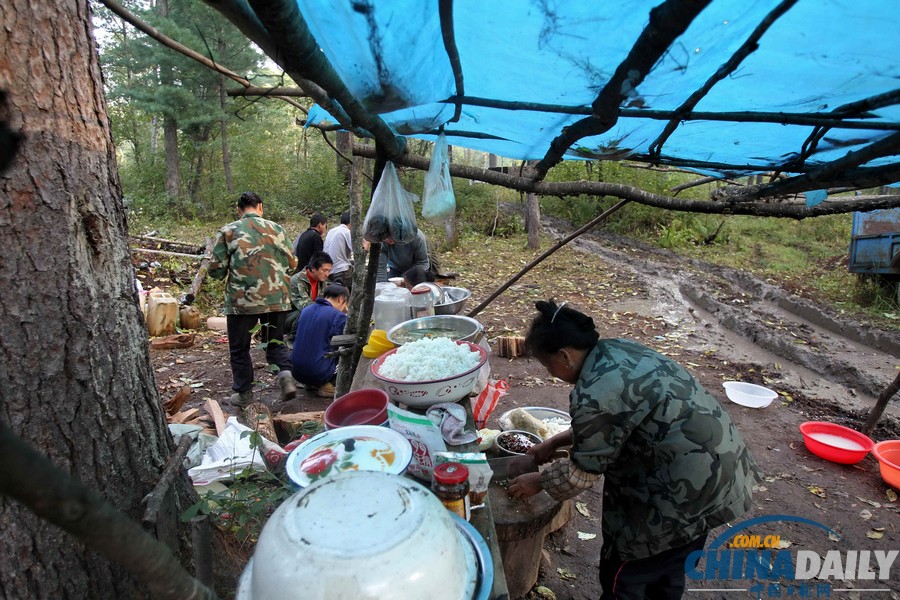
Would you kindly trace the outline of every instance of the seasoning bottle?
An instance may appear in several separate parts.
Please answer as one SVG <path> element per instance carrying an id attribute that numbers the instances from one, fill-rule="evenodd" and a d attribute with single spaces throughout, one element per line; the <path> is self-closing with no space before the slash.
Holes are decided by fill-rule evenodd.
<path id="1" fill-rule="evenodd" d="M 418 285 L 411 290 L 410 305 L 413 319 L 428 316 L 434 315 L 434 298 L 433 293 L 430 287 L 423 285 Z"/>
<path id="2" fill-rule="evenodd" d="M 469 513 L 468 496 L 469 488 L 468 477 L 469 473 L 467 467 L 460 463 L 454 462 L 446 462 L 434 468 L 433 475 L 432 490 L 448 510 L 469 521 Z"/>

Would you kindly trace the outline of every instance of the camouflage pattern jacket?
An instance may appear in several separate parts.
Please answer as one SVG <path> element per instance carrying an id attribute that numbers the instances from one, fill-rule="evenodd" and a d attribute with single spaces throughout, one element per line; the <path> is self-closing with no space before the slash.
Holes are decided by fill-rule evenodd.
<path id="1" fill-rule="evenodd" d="M 223 227 L 218 233 L 208 270 L 210 276 L 219 279 L 225 279 L 225 314 L 257 314 L 290 310 L 289 275 L 296 267 L 297 261 L 290 242 L 282 226 L 253 213 L 245 213 L 242 218 Z"/>
<path id="2" fill-rule="evenodd" d="M 749 510 L 751 506 L 751 488 L 759 479 L 758 468 L 736 427 L 719 402 L 678 363 L 632 340 L 602 338 L 587 356 L 570 399 L 574 443 L 570 460 L 582 471 L 605 474 L 602 525 L 605 548 L 614 547 L 622 560 L 644 558 L 686 544 Z"/>

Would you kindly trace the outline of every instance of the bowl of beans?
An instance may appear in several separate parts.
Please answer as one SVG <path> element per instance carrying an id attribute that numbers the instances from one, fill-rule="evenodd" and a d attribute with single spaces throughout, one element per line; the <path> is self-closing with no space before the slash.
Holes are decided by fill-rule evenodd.
<path id="1" fill-rule="evenodd" d="M 542 441 L 538 435 L 524 430 L 509 430 L 501 432 L 497 435 L 494 441 L 494 449 L 498 454 L 506 456 L 514 456 L 526 454 L 529 449 Z"/>

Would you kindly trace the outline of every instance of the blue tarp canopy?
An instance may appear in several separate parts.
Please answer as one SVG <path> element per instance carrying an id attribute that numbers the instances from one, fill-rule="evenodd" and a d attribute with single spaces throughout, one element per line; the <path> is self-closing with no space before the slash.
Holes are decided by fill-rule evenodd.
<path id="1" fill-rule="evenodd" d="M 712 174 L 733 175 L 771 171 L 805 173 L 831 170 L 878 175 L 877 184 L 900 181 L 900 12 L 895 0 L 714 0 L 710 2 L 643 0 L 616 2 L 596 0 L 309 0 L 255 1 L 212 2 L 237 23 L 253 19 L 256 29 L 241 27 L 303 86 L 303 77 L 323 87 L 331 106 L 311 110 L 309 125 L 344 127 L 379 138 L 379 130 L 359 114 L 373 116 L 393 134 L 430 139 L 443 127 L 449 143 L 516 159 L 536 160 L 544 171 L 563 158 L 629 159 L 681 166 Z"/>

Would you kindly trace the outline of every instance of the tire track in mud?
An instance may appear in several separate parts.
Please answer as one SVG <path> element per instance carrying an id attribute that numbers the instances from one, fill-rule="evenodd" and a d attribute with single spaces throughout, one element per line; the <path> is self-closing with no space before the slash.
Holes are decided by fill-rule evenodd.
<path id="1" fill-rule="evenodd" d="M 589 233 L 569 244 L 579 251 L 592 253 L 631 271 L 647 289 L 652 311 L 664 313 L 667 320 L 693 330 L 691 336 L 714 346 L 717 352 L 737 356 L 741 350 L 759 364 L 771 364 L 778 359 L 789 364 L 778 363 L 777 372 L 787 383 L 823 399 L 839 403 L 843 406 L 867 409 L 895 377 L 900 355 L 900 334 L 873 328 L 842 316 L 766 282 L 751 274 L 679 256 L 666 250 L 650 247 L 630 239 L 604 234 Z M 568 228 L 564 222 L 545 217 L 545 230 L 556 238 L 562 237 Z M 896 397 L 888 409 L 897 412 Z"/>

